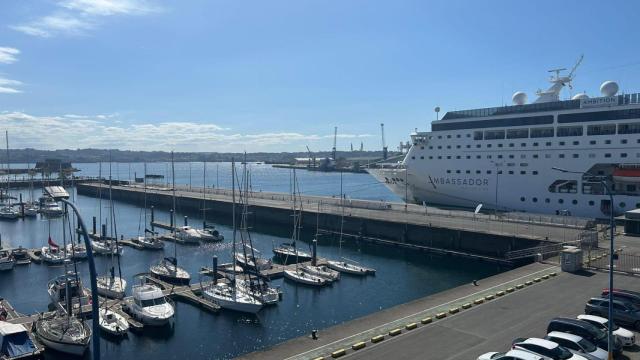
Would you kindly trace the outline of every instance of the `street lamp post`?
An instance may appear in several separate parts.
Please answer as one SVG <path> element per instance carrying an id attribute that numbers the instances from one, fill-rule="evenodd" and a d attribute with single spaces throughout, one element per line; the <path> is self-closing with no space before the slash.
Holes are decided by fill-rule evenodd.
<path id="1" fill-rule="evenodd" d="M 607 328 L 608 342 L 607 341 L 608 349 L 608 359 L 613 360 L 613 292 L 613 280 L 614 258 L 614 201 L 612 192 L 604 179 L 599 179 L 599 182 L 602 184 L 610 199 L 610 245 L 609 268 L 609 281 L 608 304 L 608 324 Z M 596 178 L 598 177 L 588 172 L 571 171 L 557 167 L 553 167 L 552 169 L 560 172 L 584 175 Z"/>

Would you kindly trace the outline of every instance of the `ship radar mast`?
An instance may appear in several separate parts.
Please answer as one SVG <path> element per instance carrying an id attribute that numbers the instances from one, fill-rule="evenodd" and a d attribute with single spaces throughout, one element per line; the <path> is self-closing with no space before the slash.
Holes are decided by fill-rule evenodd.
<path id="1" fill-rule="evenodd" d="M 561 72 L 567 70 L 566 68 L 562 68 L 554 69 L 549 70 L 550 73 L 555 73 L 555 76 L 552 75 L 549 81 L 553 84 L 546 91 L 538 90 L 536 93 L 538 96 L 534 103 L 541 103 L 548 102 L 559 101 L 559 95 L 564 86 L 567 85 L 572 88 L 571 82 L 575 79 L 575 72 L 578 67 L 581 63 L 585 55 L 581 55 L 576 63 L 571 70 L 568 75 L 561 75 Z"/>

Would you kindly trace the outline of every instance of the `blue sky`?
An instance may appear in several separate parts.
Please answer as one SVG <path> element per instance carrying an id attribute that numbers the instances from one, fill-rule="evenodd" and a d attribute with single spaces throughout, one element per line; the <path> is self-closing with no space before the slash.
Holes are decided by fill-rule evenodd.
<path id="1" fill-rule="evenodd" d="M 562 1 L 370 1 L 350 0 L 322 1 L 292 0 L 283 1 L 37 0 L 0 2 L 0 125 L 9 130 L 12 147 L 61 148 L 89 147 L 181 151 L 303 151 L 308 144 L 312 150 L 330 149 L 334 125 L 339 127 L 338 149 L 364 144 L 366 150 L 380 148 L 380 123 L 384 121 L 387 141 L 393 148 L 416 127 L 424 131 L 435 116 L 433 110 L 437 104 L 443 111 L 510 104 L 511 93 L 523 89 L 533 101 L 535 90 L 546 87 L 547 69 L 572 66 L 581 53 L 586 56 L 574 83 L 574 91 L 597 95 L 600 82 L 617 79 L 623 91 L 640 92 L 640 51 L 637 46 L 640 2 Z"/>

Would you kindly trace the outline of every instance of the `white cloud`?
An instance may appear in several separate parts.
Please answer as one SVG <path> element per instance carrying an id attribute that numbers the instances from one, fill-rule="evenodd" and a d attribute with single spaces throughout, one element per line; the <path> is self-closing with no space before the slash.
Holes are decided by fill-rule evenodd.
<path id="1" fill-rule="evenodd" d="M 22 85 L 22 82 L 1 77 L 0 78 L 0 94 L 9 94 L 20 93 L 23 92 L 15 87 L 18 86 Z"/>
<path id="2" fill-rule="evenodd" d="M 46 38 L 58 35 L 84 35 L 90 30 L 98 26 L 102 18 L 118 15 L 142 15 L 159 11 L 159 8 L 151 4 L 144 0 L 67 0 L 57 3 L 62 9 L 50 14 L 25 23 L 9 26 L 11 29 L 22 32 L 28 35 Z"/>
<path id="3" fill-rule="evenodd" d="M 9 64 L 13 63 L 17 61 L 17 56 L 20 52 L 19 50 L 14 48 L 8 47 L 0 47 L 0 63 Z"/>
<path id="4" fill-rule="evenodd" d="M 277 151 L 294 146 L 300 147 L 310 142 L 326 140 L 334 135 L 324 135 L 304 134 L 293 132 L 273 132 L 253 134 L 230 133 L 230 129 L 214 124 L 175 121 L 139 124 L 128 124 L 118 120 L 118 114 L 86 116 L 74 114 L 59 116 L 36 116 L 21 112 L 0 112 L 0 122 L 10 133 L 15 147 L 31 147 L 41 149 L 80 148 L 113 148 L 135 150 L 157 150 L 198 151 Z M 372 136 L 368 134 L 340 134 L 341 138 L 362 138 Z"/>

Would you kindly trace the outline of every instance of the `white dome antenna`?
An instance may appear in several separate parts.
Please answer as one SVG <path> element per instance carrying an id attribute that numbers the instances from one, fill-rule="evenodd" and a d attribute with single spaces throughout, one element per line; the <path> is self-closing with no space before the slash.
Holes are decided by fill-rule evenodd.
<path id="1" fill-rule="evenodd" d="M 514 93 L 512 97 L 512 100 L 513 104 L 518 105 L 523 105 L 527 103 L 527 94 L 521 91 L 517 91 L 519 92 Z"/>
<path id="2" fill-rule="evenodd" d="M 614 81 L 604 81 L 600 87 L 600 90 L 603 96 L 607 96 L 608 97 L 616 95 L 619 89 L 619 85 Z"/>
<path id="3" fill-rule="evenodd" d="M 584 93 L 579 93 L 575 95 L 570 99 L 572 100 L 578 100 L 587 99 L 590 97 L 585 93 L 587 92 L 582 92 Z"/>

